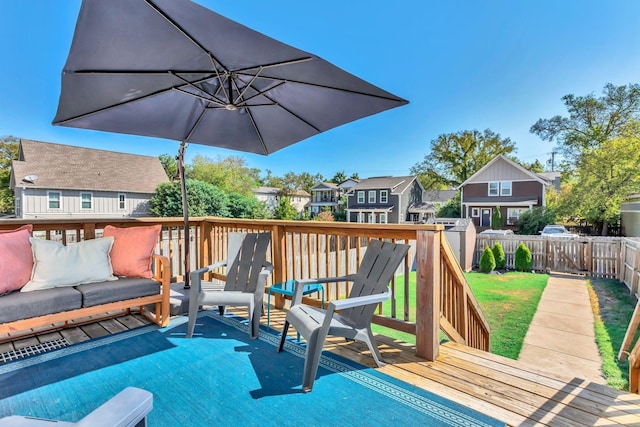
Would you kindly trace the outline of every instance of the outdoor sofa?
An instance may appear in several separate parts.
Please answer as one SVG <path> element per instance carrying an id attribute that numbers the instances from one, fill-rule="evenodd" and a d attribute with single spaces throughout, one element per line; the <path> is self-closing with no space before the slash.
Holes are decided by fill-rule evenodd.
<path id="1" fill-rule="evenodd" d="M 162 327 L 167 325 L 169 320 L 170 270 L 168 258 L 153 254 L 160 230 L 160 226 L 121 228 L 105 226 L 104 237 L 65 246 L 61 244 L 31 237 L 31 226 L 25 226 L 15 230 L 0 233 L 0 334 L 12 333 L 74 320 L 120 310 L 139 308 L 140 312 Z M 144 308 L 149 305 L 154 307 L 153 314 Z"/>

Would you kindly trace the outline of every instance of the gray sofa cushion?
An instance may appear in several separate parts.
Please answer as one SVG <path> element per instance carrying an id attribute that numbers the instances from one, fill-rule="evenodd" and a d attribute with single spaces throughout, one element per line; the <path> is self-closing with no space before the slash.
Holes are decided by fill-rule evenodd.
<path id="1" fill-rule="evenodd" d="M 60 288 L 47 289 L 30 292 L 24 292 L 16 291 L 0 297 L 0 323 L 5 323 L 13 321 L 76 309 L 82 307 L 82 294 L 72 287 L 62 287 Z"/>
<path id="2" fill-rule="evenodd" d="M 112 302 L 125 300 L 140 297 L 159 294 L 161 289 L 161 284 L 155 280 L 142 278 L 120 278 L 116 281 L 108 281 L 79 285 L 74 288 L 81 292 L 83 298 L 82 303 L 83 307 L 88 307 Z"/>

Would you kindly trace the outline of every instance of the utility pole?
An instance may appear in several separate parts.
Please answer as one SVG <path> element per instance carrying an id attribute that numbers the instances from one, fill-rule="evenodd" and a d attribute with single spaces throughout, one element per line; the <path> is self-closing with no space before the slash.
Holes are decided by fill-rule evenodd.
<path id="1" fill-rule="evenodd" d="M 559 152 L 557 152 L 554 150 L 550 153 L 551 157 L 551 161 L 550 159 L 551 167 L 551 171 L 555 171 L 555 155 Z"/>

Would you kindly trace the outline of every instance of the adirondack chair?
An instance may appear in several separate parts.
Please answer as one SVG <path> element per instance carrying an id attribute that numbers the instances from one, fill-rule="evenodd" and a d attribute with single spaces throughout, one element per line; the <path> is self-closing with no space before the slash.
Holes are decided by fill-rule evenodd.
<path id="1" fill-rule="evenodd" d="M 391 297 L 391 292 L 388 285 L 400 263 L 410 249 L 408 245 L 371 240 L 368 245 L 360 266 L 355 274 L 338 277 L 297 281 L 291 307 L 287 314 L 280 343 L 277 352 L 282 351 L 290 324 L 307 340 L 302 386 L 303 392 L 310 392 L 313 386 L 323 346 L 327 335 L 341 336 L 350 339 L 361 341 L 366 343 L 376 363 L 379 367 L 384 365 L 371 329 L 371 321 L 377 305 Z M 306 305 L 301 303 L 305 283 L 332 283 L 345 281 L 352 282 L 352 287 L 347 299 L 331 301 L 326 310 Z"/>
<path id="2" fill-rule="evenodd" d="M 191 286 L 189 300 L 189 315 L 187 337 L 192 337 L 194 332 L 196 319 L 199 307 L 203 305 L 219 306 L 220 315 L 224 314 L 225 305 L 248 306 L 250 338 L 258 338 L 260 319 L 263 308 L 263 298 L 267 278 L 271 273 L 273 269 L 272 265 L 266 261 L 266 255 L 271 237 L 270 233 L 235 233 L 229 233 L 228 242 L 227 259 L 191 272 Z M 226 266 L 226 280 L 224 284 L 219 284 L 202 281 L 202 274 Z"/>

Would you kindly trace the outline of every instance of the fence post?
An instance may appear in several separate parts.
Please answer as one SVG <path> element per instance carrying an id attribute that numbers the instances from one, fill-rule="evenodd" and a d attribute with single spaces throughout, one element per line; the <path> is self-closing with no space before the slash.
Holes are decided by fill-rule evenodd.
<path id="1" fill-rule="evenodd" d="M 433 362 L 438 356 L 439 350 L 440 310 L 440 276 L 441 262 L 440 249 L 441 231 L 419 230 L 416 234 L 416 262 L 417 266 L 416 283 L 416 355 Z"/>
<path id="2" fill-rule="evenodd" d="M 84 223 L 83 226 L 83 235 L 84 235 L 83 239 L 85 240 L 94 239 L 95 237 L 95 232 L 96 224 L 94 223 Z M 66 235 L 66 230 L 65 233 Z"/>
<path id="3" fill-rule="evenodd" d="M 285 281 L 286 264 L 285 235 L 285 230 L 283 225 L 274 225 L 272 228 L 272 241 L 271 239 L 272 251 L 273 277 L 274 283 L 281 283 Z M 274 304 L 276 308 L 283 308 L 285 300 L 283 295 L 279 294 L 275 294 Z"/>

